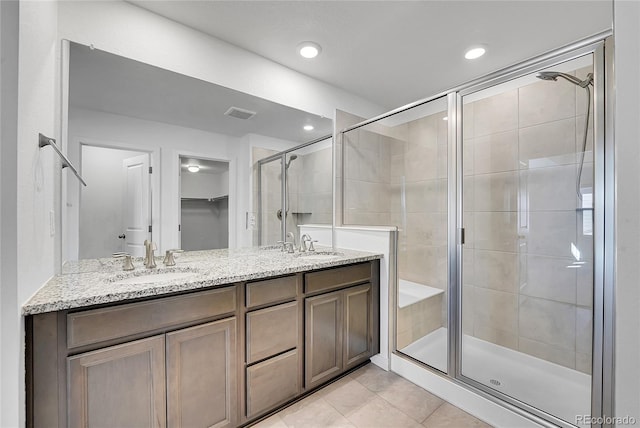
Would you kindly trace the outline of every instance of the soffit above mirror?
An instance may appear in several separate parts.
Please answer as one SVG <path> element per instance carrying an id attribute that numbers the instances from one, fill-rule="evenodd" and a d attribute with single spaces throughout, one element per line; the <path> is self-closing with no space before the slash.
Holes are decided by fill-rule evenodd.
<path id="1" fill-rule="evenodd" d="M 248 134 L 256 134 L 294 142 L 306 142 L 332 133 L 332 120 L 217 85 L 85 46 L 71 42 L 70 55 L 70 107 L 94 110 L 238 137 L 242 137 Z M 224 114 L 232 107 L 256 113 L 250 119 L 242 119 Z M 314 126 L 313 131 L 304 131 L 303 126 L 309 124 Z"/>

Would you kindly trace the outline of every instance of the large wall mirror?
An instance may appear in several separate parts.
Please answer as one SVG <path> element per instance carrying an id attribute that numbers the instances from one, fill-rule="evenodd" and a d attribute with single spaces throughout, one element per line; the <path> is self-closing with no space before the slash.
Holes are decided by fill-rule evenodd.
<path id="1" fill-rule="evenodd" d="M 160 251 L 185 245 L 193 249 L 207 249 L 270 244 L 260 241 L 257 229 L 258 200 L 254 177 L 260 159 L 333 133 L 332 120 L 204 81 L 65 40 L 65 66 L 68 58 L 68 101 L 63 104 L 63 143 L 72 162 L 77 164 L 87 183 L 85 188 L 73 177 L 63 174 L 62 192 L 63 222 L 63 261 L 109 257 L 115 252 L 125 251 L 137 256 L 142 255 L 142 242 L 146 239 L 154 240 Z M 313 216 L 313 222 L 331 224 L 330 215 Z M 327 156 L 324 171 L 331 170 L 331 157 Z"/>

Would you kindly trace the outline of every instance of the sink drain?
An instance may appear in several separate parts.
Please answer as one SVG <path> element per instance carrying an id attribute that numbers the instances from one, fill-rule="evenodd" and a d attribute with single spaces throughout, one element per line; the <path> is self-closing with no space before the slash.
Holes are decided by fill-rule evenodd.
<path id="1" fill-rule="evenodd" d="M 490 379 L 490 382 L 492 385 L 499 386 L 501 385 L 501 382 L 499 380 L 495 379 Z"/>

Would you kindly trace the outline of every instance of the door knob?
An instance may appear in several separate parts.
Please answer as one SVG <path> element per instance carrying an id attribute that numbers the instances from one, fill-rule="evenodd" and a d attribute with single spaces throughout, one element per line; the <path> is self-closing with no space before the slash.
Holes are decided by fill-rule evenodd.
<path id="1" fill-rule="evenodd" d="M 126 235 L 124 234 L 122 234 L 117 237 L 120 239 L 125 239 L 126 237 Z"/>

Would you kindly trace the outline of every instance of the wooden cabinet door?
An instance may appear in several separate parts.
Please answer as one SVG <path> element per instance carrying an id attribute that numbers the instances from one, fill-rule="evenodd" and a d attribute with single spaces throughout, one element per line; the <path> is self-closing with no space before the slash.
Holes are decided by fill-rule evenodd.
<path id="1" fill-rule="evenodd" d="M 341 372 L 343 368 L 343 307 L 343 291 L 338 291 L 305 299 L 305 388 L 308 389 L 327 381 Z"/>
<path id="2" fill-rule="evenodd" d="M 235 427 L 237 419 L 236 330 L 236 317 L 181 330 L 167 334 L 167 378 L 168 426 L 185 428 L 194 427 Z"/>
<path id="3" fill-rule="evenodd" d="M 137 427 L 166 427 L 165 352 L 164 335 L 145 339 L 82 354 L 68 358 L 68 388 L 69 427 Z"/>
<path id="4" fill-rule="evenodd" d="M 372 317 L 373 319 L 372 307 L 371 284 L 367 283 L 360 286 L 349 288 L 344 291 L 344 369 L 347 370 L 371 357 L 373 340 L 372 333 Z"/>

